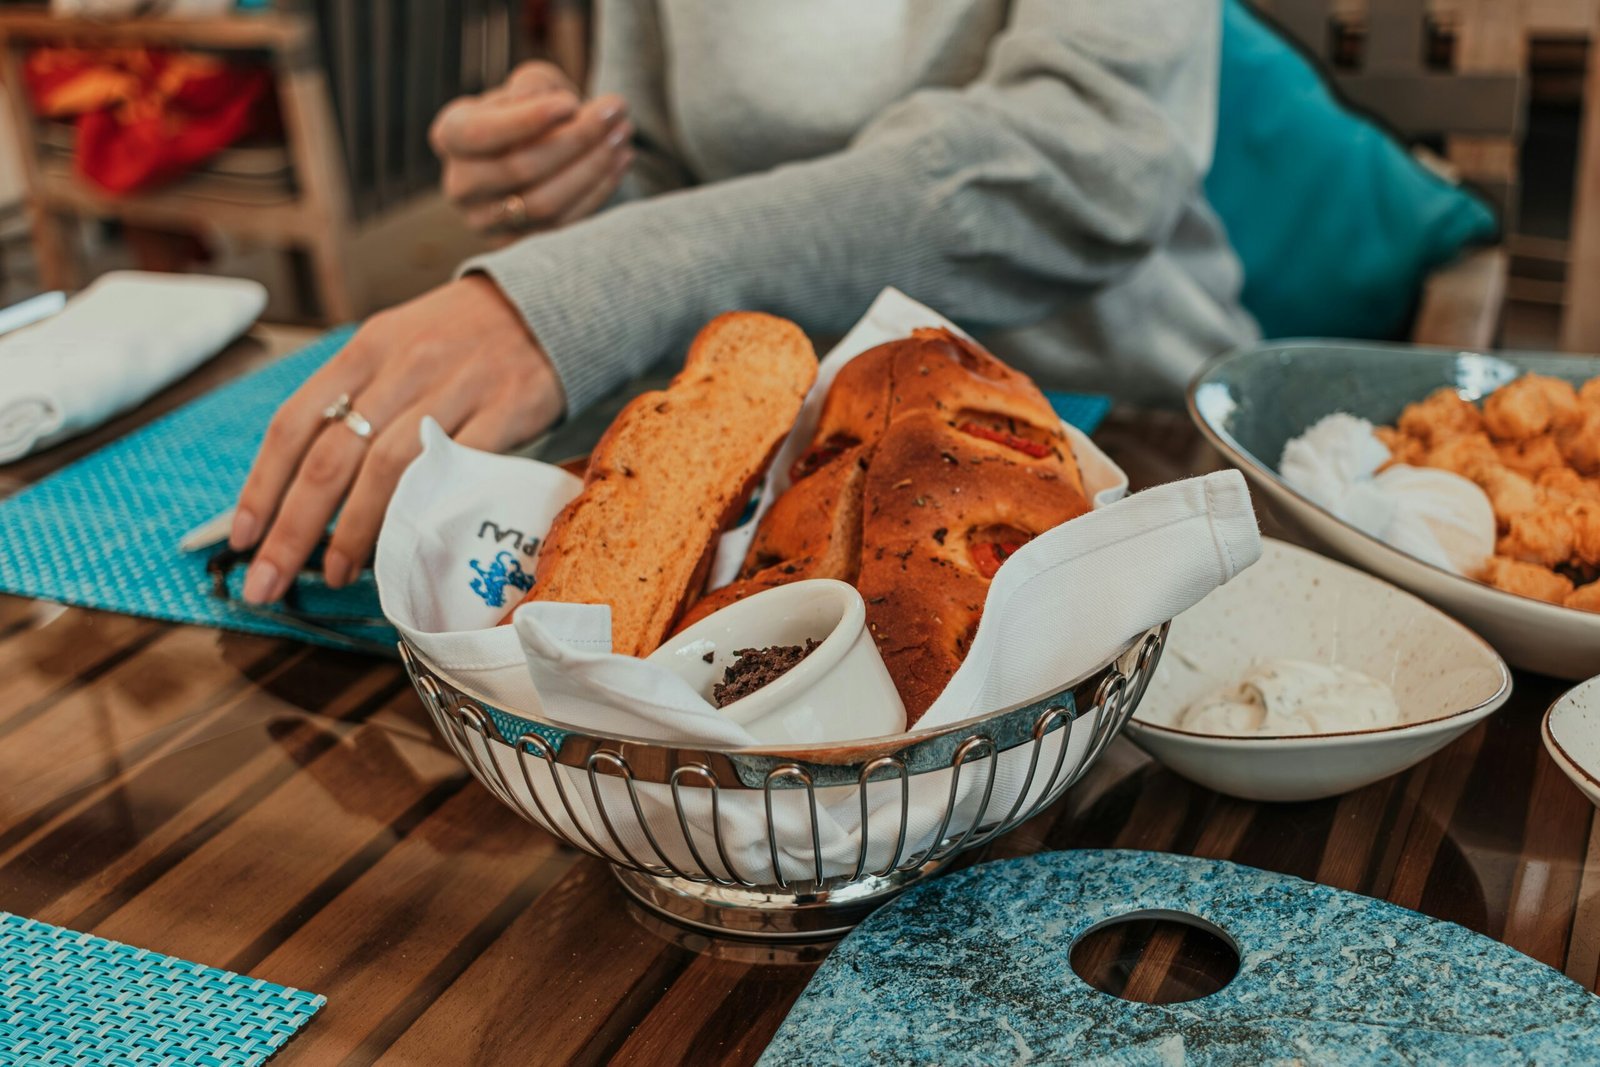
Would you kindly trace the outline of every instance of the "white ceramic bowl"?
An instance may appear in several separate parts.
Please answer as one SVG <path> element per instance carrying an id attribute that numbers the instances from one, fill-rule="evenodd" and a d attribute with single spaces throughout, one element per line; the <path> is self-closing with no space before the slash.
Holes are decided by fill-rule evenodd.
<path id="1" fill-rule="evenodd" d="M 667 666 L 708 699 L 740 649 L 803 645 L 811 638 L 822 643 L 794 667 L 760 689 L 719 709 L 765 744 L 811 744 L 846 741 L 904 732 L 906 723 L 905 708 L 865 623 L 865 605 L 858 591 L 845 582 L 815 578 L 777 587 L 732 603 L 672 637 L 646 658 Z"/>
<path id="2" fill-rule="evenodd" d="M 1276 472 L 1283 445 L 1327 414 L 1344 411 L 1380 424 L 1392 424 L 1404 406 L 1446 385 L 1475 400 L 1529 371 L 1581 382 L 1600 375 L 1600 357 L 1511 353 L 1491 355 L 1409 346 L 1388 346 L 1319 341 L 1274 342 L 1235 352 L 1210 364 L 1189 388 L 1190 415 L 1210 441 L 1264 493 L 1281 517 L 1338 556 L 1428 600 L 1486 637 L 1514 666 L 1575 681 L 1600 673 L 1600 613 L 1582 612 L 1515 595 L 1427 564 L 1350 526 L 1287 486 Z"/>
<path id="3" fill-rule="evenodd" d="M 1341 794 L 1398 773 L 1437 751 L 1501 706 L 1512 691 L 1506 664 L 1483 639 L 1421 600 L 1364 573 L 1283 542 L 1266 539 L 1261 561 L 1174 620 L 1162 662 L 1140 707 L 1126 728 L 1129 737 L 1174 771 L 1219 792 L 1252 800 L 1299 801 Z M 1189 732 L 1170 725 L 1190 703 L 1237 679 L 1253 662 L 1290 658 L 1350 667 L 1391 685 L 1402 714 L 1400 725 L 1325 735 L 1282 737 L 1223 737 Z"/>
<path id="4" fill-rule="evenodd" d="M 1545 745 L 1556 764 L 1596 806 L 1600 808 L 1600 677 L 1595 677 L 1571 690 L 1553 704 L 1546 714 L 1542 731 Z"/>

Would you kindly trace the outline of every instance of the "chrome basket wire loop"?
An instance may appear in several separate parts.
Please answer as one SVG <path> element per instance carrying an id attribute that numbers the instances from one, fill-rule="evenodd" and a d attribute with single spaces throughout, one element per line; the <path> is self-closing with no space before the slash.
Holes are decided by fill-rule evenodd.
<path id="1" fill-rule="evenodd" d="M 672 919 L 714 931 L 769 938 L 835 936 L 910 883 L 935 873 L 962 851 L 984 845 L 1055 802 L 1092 767 L 1138 705 L 1158 664 L 1168 628 L 1165 623 L 1140 636 L 1096 671 L 1040 701 L 949 727 L 819 749 L 689 749 L 636 739 L 576 732 L 533 716 L 498 709 L 451 684 L 402 642 L 401 657 L 427 711 L 448 746 L 499 800 L 568 844 L 607 861 L 635 898 Z M 847 810 L 855 826 L 837 820 Z"/>

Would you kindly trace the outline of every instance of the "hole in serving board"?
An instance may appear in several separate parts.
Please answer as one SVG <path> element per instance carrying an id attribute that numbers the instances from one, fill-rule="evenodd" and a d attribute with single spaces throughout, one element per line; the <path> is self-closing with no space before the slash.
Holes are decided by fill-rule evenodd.
<path id="1" fill-rule="evenodd" d="M 1201 918 L 1181 911 L 1141 910 L 1103 921 L 1084 933 L 1072 946 L 1068 960 L 1076 975 L 1096 990 L 1123 1000 L 1152 1004 L 1180 1003 L 1208 997 L 1227 987 L 1238 973 L 1241 958 L 1236 943 L 1223 929 Z"/>

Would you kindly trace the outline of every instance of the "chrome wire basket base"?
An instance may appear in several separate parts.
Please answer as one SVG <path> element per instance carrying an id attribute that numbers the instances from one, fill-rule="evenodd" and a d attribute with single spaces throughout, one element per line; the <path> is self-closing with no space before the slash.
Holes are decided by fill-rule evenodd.
<path id="1" fill-rule="evenodd" d="M 1055 802 L 1090 769 L 1136 708 L 1156 668 L 1168 630 L 1162 624 L 1129 643 L 1110 662 L 1038 700 L 949 726 L 819 748 L 692 748 L 573 730 L 523 712 L 507 711 L 455 685 L 402 642 L 401 656 L 430 716 L 446 743 L 487 789 L 518 814 L 570 845 L 607 861 L 625 889 L 643 909 L 705 935 L 786 944 L 835 939 L 902 890 L 947 868 L 962 852 L 982 846 Z"/>
<path id="2" fill-rule="evenodd" d="M 614 866 L 613 873 L 626 891 L 641 905 L 673 922 L 716 936 L 770 940 L 823 941 L 839 939 L 870 913 L 912 885 L 948 867 L 948 860 L 885 875 L 870 875 L 853 882 L 809 892 L 797 887 L 789 890 L 743 888 L 678 878 L 663 878 Z"/>

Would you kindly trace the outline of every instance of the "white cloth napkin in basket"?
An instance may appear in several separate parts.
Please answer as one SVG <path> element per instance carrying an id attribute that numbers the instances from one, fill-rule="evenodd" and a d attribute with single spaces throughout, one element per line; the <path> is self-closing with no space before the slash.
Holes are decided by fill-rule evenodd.
<path id="1" fill-rule="evenodd" d="M 100 277 L 51 318 L 0 339 L 0 463 L 10 462 L 94 427 L 136 405 L 211 358 L 252 325 L 267 303 L 266 289 L 250 280 L 117 270 Z"/>
<path id="2" fill-rule="evenodd" d="M 515 627 L 493 626 L 529 584 L 537 540 L 580 486 L 578 480 L 543 463 L 479 453 L 453 443 L 431 422 L 423 430 L 424 452 L 401 480 L 380 536 L 375 567 L 385 613 L 428 664 L 457 686 L 513 713 L 528 713 L 580 731 L 639 738 L 677 747 L 752 747 L 757 741 L 664 666 L 609 653 L 609 608 L 534 602 L 518 610 Z M 1126 642 L 1191 606 L 1260 556 L 1259 535 L 1242 476 L 1230 471 L 1164 486 L 1121 501 L 1127 480 L 1082 434 L 1072 441 L 1097 510 L 1037 538 L 1010 557 L 990 588 L 982 623 L 965 662 L 917 728 L 943 726 L 1047 697 L 1108 661 Z M 635 858 L 768 882 L 774 874 L 765 795 L 761 790 L 723 789 L 714 822 L 709 791 L 691 778 L 678 793 L 703 866 L 685 842 L 669 786 L 636 783 L 642 826 L 621 778 L 561 766 L 559 786 L 536 758 L 527 776 L 513 747 L 468 737 L 479 763 L 497 768 L 508 798 L 567 837 L 590 841 L 619 860 Z M 905 843 L 900 841 L 901 786 L 893 779 L 868 786 L 868 868 L 924 848 L 942 825 L 947 836 L 962 833 L 986 803 L 987 819 L 1037 800 L 1049 777 L 1035 774 L 1027 798 L 1020 795 L 1032 754 L 1028 745 L 966 768 L 951 812 L 949 770 L 912 777 Z M 773 469 L 783 471 L 797 439 L 809 438 L 822 392 L 844 360 L 915 327 L 948 323 L 892 290 L 824 362 L 821 380 Z M 858 864 L 862 825 L 860 789 L 852 785 L 817 789 L 817 834 L 825 877 L 847 872 Z M 813 827 L 805 789 L 773 789 L 772 814 L 779 862 L 790 879 L 814 875 Z M 1087 719 L 1047 737 L 1038 766 L 1053 767 L 1065 741 L 1069 768 L 1085 752 L 1095 724 Z M 727 534 L 712 572 L 727 577 L 749 540 L 745 530 Z M 731 871 L 713 842 L 718 829 Z M 781 489 L 781 475 L 772 475 L 767 494 Z"/>

